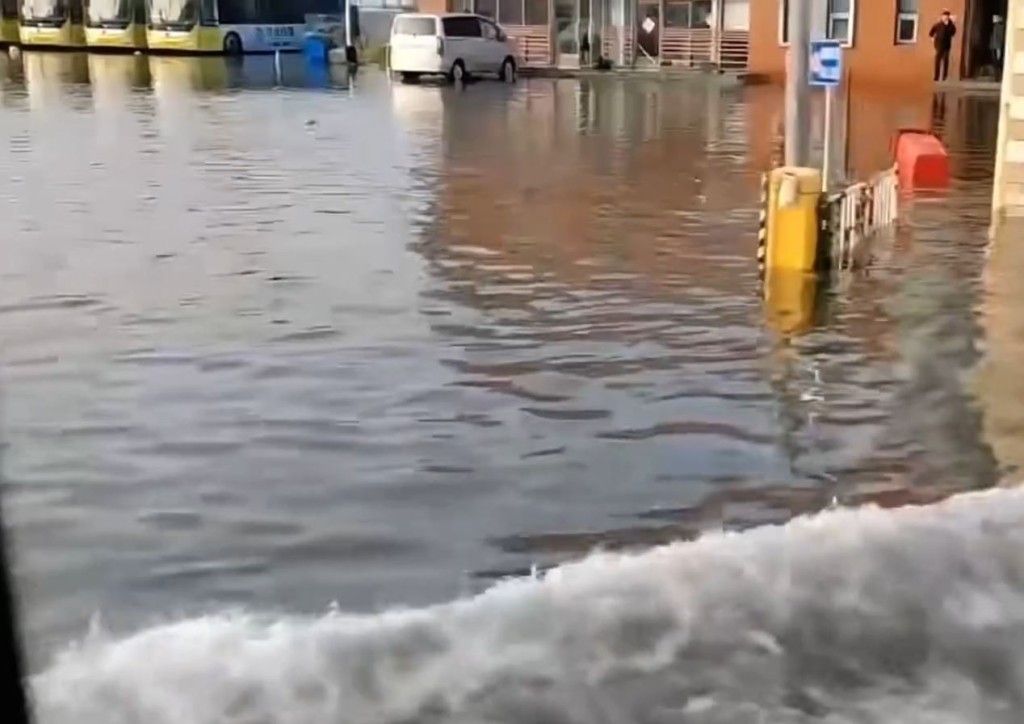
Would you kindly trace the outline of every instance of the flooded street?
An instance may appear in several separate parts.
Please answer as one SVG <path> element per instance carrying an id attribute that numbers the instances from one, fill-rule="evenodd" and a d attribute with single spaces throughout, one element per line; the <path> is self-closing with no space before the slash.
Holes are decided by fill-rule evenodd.
<path id="1" fill-rule="evenodd" d="M 853 98 L 849 165 L 859 177 L 887 166 L 889 137 L 899 126 L 935 127 L 952 149 L 951 192 L 912 200 L 898 232 L 877 242 L 871 270 L 812 291 L 807 316 L 782 330 L 763 309 L 755 255 L 760 175 L 780 152 L 781 89 L 732 87 L 725 81 L 532 80 L 453 87 L 392 85 L 377 71 L 349 79 L 288 60 L 277 82 L 272 61 L 27 54 L 22 62 L 0 61 L 0 239 L 0 376 L 6 509 L 12 528 L 27 636 L 45 724 L 261 722 L 1018 722 L 1023 708 L 1023 496 L 1005 489 L 918 511 L 841 511 L 790 526 L 757 527 L 828 507 L 905 506 L 999 485 L 1024 461 L 1024 426 L 1022 253 L 1012 247 L 987 248 L 996 97 Z M 742 532 L 632 557 L 601 556 L 470 598 L 502 579 L 580 559 L 595 548 L 633 551 L 721 530 Z M 54 655 L 92 627 L 108 632 L 54 664 Z"/>

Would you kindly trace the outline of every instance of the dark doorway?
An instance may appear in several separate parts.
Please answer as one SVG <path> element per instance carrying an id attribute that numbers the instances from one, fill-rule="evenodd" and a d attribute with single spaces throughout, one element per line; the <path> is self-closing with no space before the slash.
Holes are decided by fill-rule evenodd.
<path id="1" fill-rule="evenodd" d="M 993 18 L 997 15 L 1003 18 L 1005 24 L 1007 8 L 1007 0 L 968 0 L 961 30 L 962 34 L 963 52 L 961 63 L 961 74 L 964 79 L 996 81 L 997 74 L 990 48 L 993 29 Z"/>
<path id="2" fill-rule="evenodd" d="M 638 62 L 642 64 L 647 62 L 658 66 L 660 55 L 660 5 L 656 3 L 642 3 L 638 5 L 636 33 L 638 49 L 636 56 Z"/>

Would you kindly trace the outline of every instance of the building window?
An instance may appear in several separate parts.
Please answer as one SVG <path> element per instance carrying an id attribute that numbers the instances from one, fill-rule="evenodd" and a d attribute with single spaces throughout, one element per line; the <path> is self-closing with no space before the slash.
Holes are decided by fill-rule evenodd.
<path id="1" fill-rule="evenodd" d="M 498 20 L 500 24 L 517 26 L 523 24 L 524 12 L 523 4 L 522 0 L 499 0 L 498 15 Z"/>
<path id="2" fill-rule="evenodd" d="M 853 37 L 853 5 L 856 0 L 828 0 L 827 9 L 827 16 L 826 37 L 833 40 L 838 40 L 847 45 L 852 45 Z"/>
<path id="3" fill-rule="evenodd" d="M 665 27 L 670 27 L 692 29 L 705 29 L 710 27 L 711 0 L 667 0 L 665 7 Z"/>
<path id="4" fill-rule="evenodd" d="M 895 34 L 895 42 L 898 44 L 913 44 L 917 42 L 918 26 L 919 17 L 917 0 L 897 0 L 897 12 Z"/>
<path id="5" fill-rule="evenodd" d="M 475 13 L 495 20 L 502 24 L 512 26 L 523 25 L 525 20 L 525 25 L 547 25 L 547 0 L 447 0 L 447 11 L 454 13 Z"/>
<path id="6" fill-rule="evenodd" d="M 548 4 L 547 0 L 525 0 L 525 24 L 531 26 L 544 26 L 548 25 Z"/>

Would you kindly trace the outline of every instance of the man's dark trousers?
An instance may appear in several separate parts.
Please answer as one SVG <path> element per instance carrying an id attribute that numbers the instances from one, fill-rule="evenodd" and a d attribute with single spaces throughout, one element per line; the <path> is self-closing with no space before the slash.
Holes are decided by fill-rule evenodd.
<path id="1" fill-rule="evenodd" d="M 947 80 L 949 67 L 950 49 L 944 50 L 936 50 L 934 64 L 934 81 L 943 81 Z"/>

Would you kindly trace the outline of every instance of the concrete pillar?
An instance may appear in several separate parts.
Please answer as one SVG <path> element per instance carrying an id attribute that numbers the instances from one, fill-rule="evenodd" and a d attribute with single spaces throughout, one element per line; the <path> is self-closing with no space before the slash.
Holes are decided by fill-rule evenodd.
<path id="1" fill-rule="evenodd" d="M 1008 0 L 1007 39 L 1000 105 L 1000 114 L 993 196 L 993 216 L 994 222 L 1007 216 L 1024 216 L 1024 0 Z"/>
<path id="2" fill-rule="evenodd" d="M 711 62 L 713 66 L 721 67 L 721 54 L 722 34 L 724 10 L 724 0 L 712 0 L 711 13 L 711 31 L 712 35 Z"/>
<path id="3" fill-rule="evenodd" d="M 790 0 L 788 17 L 789 39 L 786 61 L 785 110 L 785 164 L 791 167 L 807 167 L 810 162 L 811 112 L 810 88 L 807 81 L 808 74 L 811 7 L 811 0 Z"/>

